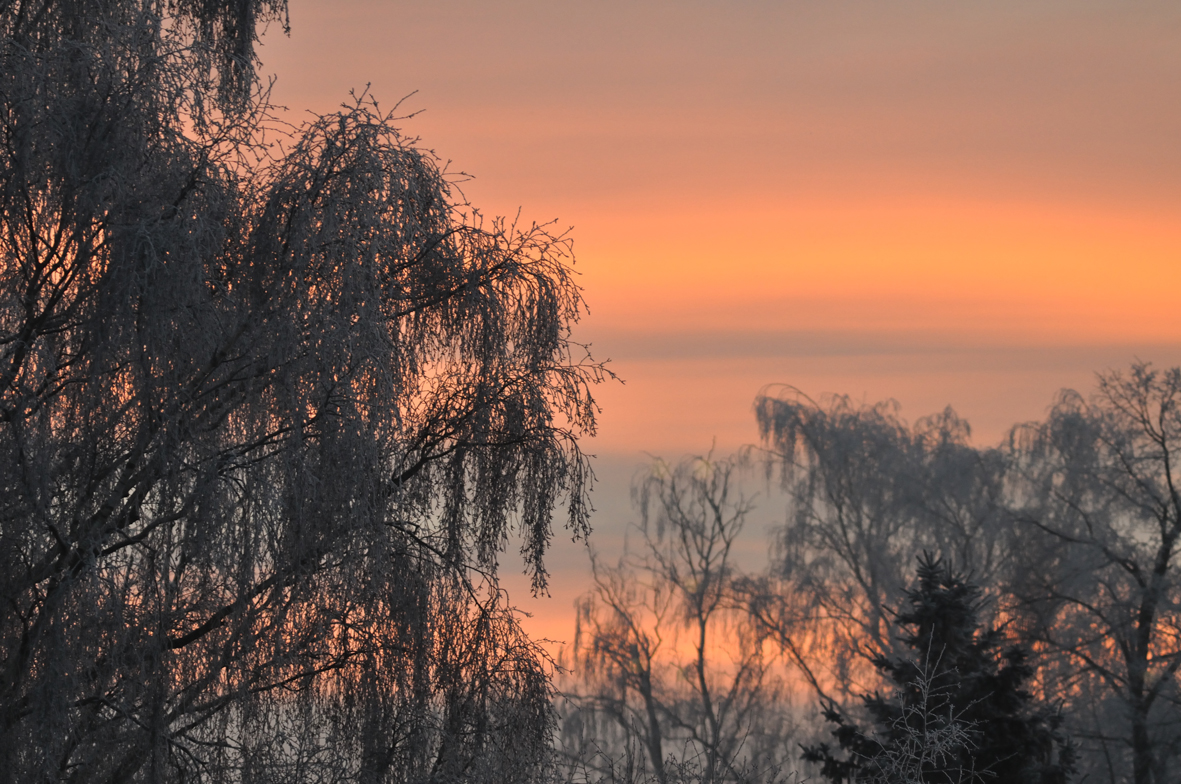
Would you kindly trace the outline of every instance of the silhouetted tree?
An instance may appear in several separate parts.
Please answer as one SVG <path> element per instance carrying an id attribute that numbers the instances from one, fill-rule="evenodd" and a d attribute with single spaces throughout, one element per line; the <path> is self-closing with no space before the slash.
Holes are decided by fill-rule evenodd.
<path id="1" fill-rule="evenodd" d="M 570 696 L 575 711 L 567 717 L 565 745 L 571 752 L 608 751 L 614 736 L 621 754 L 634 747 L 643 748 L 647 759 L 642 767 L 657 782 L 688 780 L 716 783 L 754 781 L 776 769 L 791 730 L 781 691 L 762 638 L 746 614 L 733 552 L 752 505 L 737 488 L 735 462 L 707 457 L 686 460 L 672 467 L 658 460 L 636 488 L 636 503 L 642 514 L 640 553 L 628 551 L 614 569 L 593 560 L 595 586 L 579 603 L 573 662 L 579 680 Z M 598 754 L 607 764 L 614 764 L 607 754 Z"/>
<path id="2" fill-rule="evenodd" d="M 908 606 L 896 616 L 896 624 L 908 630 L 900 638 L 912 652 L 908 657 L 878 656 L 873 664 L 893 687 L 887 696 L 876 693 L 864 695 L 864 706 L 876 729 L 871 733 L 864 732 L 845 719 L 833 703 L 826 704 L 825 715 L 837 728 L 834 732 L 841 754 L 824 744 L 806 748 L 804 758 L 820 764 L 823 777 L 830 781 L 937 782 L 994 781 L 1035 784 L 1060 784 L 1073 772 L 1073 750 L 1059 731 L 1060 717 L 1038 704 L 1024 687 L 1034 672 L 1026 662 L 1027 652 L 1019 647 L 1002 648 L 1001 634 L 997 630 L 980 631 L 978 618 L 980 591 L 928 552 L 919 560 L 918 584 L 908 592 Z"/>
<path id="3" fill-rule="evenodd" d="M 1063 392 L 1045 421 L 1015 428 L 1011 440 L 1011 511 L 1023 534 L 1018 573 L 1011 589 L 1022 599 L 1026 633 L 1044 649 L 1052 665 L 1045 670 L 1046 682 L 1064 699 L 1070 700 L 1082 742 L 1093 751 L 1095 775 L 1138 784 L 1161 784 L 1177 779 L 1176 760 L 1181 748 L 1181 698 L 1176 679 L 1181 663 L 1181 588 L 1177 568 L 1181 514 L 1181 368 L 1158 371 L 1147 364 L 1135 364 L 1128 373 L 1101 373 L 1097 392 L 1089 401 L 1074 392 Z"/>
<path id="4" fill-rule="evenodd" d="M 761 394 L 755 405 L 760 431 L 769 450 L 768 469 L 777 471 L 790 500 L 786 524 L 777 532 L 776 565 L 761 582 L 748 584 L 752 616 L 775 638 L 819 692 L 837 699 L 871 687 L 877 675 L 870 664 L 875 656 L 896 650 L 898 642 L 891 635 L 889 609 L 905 587 L 913 553 L 927 549 L 948 554 L 997 583 L 1003 582 L 1011 543 L 1011 521 L 1004 515 L 1003 484 L 1005 465 L 999 450 L 978 450 L 968 443 L 969 425 L 949 410 L 909 425 L 899 415 L 895 402 L 861 406 L 840 395 L 818 404 L 790 387 Z"/>
<path id="5" fill-rule="evenodd" d="M 525 780 L 543 769 L 553 725 L 545 659 L 517 626 L 495 581 L 496 558 L 514 525 L 538 588 L 555 504 L 565 500 L 573 533 L 587 531 L 589 466 L 575 439 L 595 426 L 589 387 L 602 372 L 568 338 L 582 301 L 571 277 L 568 241 L 537 228 L 483 222 L 456 200 L 435 158 L 398 135 L 389 116 L 361 99 L 293 130 L 270 120 L 252 49 L 261 25 L 286 18 L 283 0 L 17 0 L 0 4 L 0 781 L 290 781 Z"/>

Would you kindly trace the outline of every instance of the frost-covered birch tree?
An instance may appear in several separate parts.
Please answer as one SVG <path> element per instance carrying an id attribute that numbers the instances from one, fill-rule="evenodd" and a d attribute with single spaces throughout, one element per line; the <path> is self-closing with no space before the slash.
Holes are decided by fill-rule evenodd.
<path id="1" fill-rule="evenodd" d="M 1011 440 L 1012 472 L 1010 493 L 1013 517 L 1023 532 L 1020 566 L 1011 588 L 1022 601 L 1024 632 L 1046 655 L 1044 677 L 1052 694 L 1072 705 L 1076 735 L 1084 744 L 1095 780 L 1156 784 L 1176 779 L 1181 748 L 1181 695 L 1176 678 L 1181 665 L 1181 583 L 1177 565 L 1181 526 L 1181 368 L 1160 370 L 1138 363 L 1128 371 L 1100 373 L 1097 391 L 1089 398 L 1064 391 L 1044 421 L 1014 429 Z"/>
<path id="2" fill-rule="evenodd" d="M 755 618 L 780 641 L 788 655 L 822 696 L 835 699 L 873 687 L 877 676 L 870 663 L 878 656 L 905 652 L 892 633 L 891 609 L 903 593 L 915 555 L 927 549 L 946 555 L 976 574 L 987 575 L 988 588 L 1003 582 L 1011 540 L 1002 495 L 1005 464 L 998 450 L 978 449 L 969 444 L 969 427 L 951 409 L 909 425 L 893 401 L 861 406 L 843 395 L 816 402 L 791 387 L 768 390 L 756 400 L 755 409 L 773 477 L 777 475 L 789 499 L 786 522 L 777 534 L 776 563 L 761 586 L 753 586 L 750 606 Z"/>
<path id="3" fill-rule="evenodd" d="M 399 135 L 389 114 L 363 98 L 294 129 L 271 120 L 253 48 L 265 25 L 285 25 L 284 0 L 16 0 L 0 5 L 0 781 L 296 781 L 523 780 L 541 772 L 552 727 L 546 661 L 517 626 L 495 581 L 497 556 L 515 528 L 536 587 L 546 584 L 543 558 L 557 505 L 575 535 L 587 531 L 590 469 L 576 439 L 595 427 L 590 387 L 603 373 L 568 336 L 583 307 L 566 239 L 538 227 L 483 220 L 457 200 L 436 158 Z"/>

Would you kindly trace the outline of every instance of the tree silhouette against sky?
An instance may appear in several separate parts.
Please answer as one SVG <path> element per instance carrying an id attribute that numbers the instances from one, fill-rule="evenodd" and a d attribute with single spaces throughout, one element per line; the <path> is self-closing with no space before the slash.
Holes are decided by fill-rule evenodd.
<path id="1" fill-rule="evenodd" d="M 1005 647 L 999 630 L 981 630 L 978 619 L 980 591 L 931 553 L 920 556 L 916 586 L 908 591 L 906 606 L 895 616 L 896 625 L 906 630 L 900 637 L 913 654 L 905 657 L 878 656 L 874 665 L 892 686 L 890 694 L 864 694 L 864 707 L 875 729 L 867 733 L 848 720 L 832 702 L 825 705 L 825 717 L 834 724 L 838 750 L 822 743 L 805 749 L 805 759 L 820 764 L 822 775 L 831 782 L 921 782 L 935 784 L 989 780 L 1035 784 L 1059 784 L 1068 780 L 1073 764 L 1073 750 L 1059 731 L 1060 717 L 1037 702 L 1025 687 L 1033 673 L 1022 647 Z"/>
<path id="2" fill-rule="evenodd" d="M 283 1 L 22 0 L 0 6 L 0 781 L 377 781 L 432 778 L 498 781 L 541 775 L 553 724 L 546 659 L 520 629 L 496 581 L 497 558 L 514 528 L 537 589 L 547 582 L 543 561 L 557 505 L 576 536 L 588 531 L 590 468 L 577 439 L 595 428 L 590 387 L 603 372 L 568 335 L 584 306 L 572 276 L 569 240 L 539 227 L 484 220 L 457 198 L 437 158 L 398 134 L 393 117 L 364 95 L 295 129 L 272 120 L 253 50 L 262 25 L 286 21 Z"/>

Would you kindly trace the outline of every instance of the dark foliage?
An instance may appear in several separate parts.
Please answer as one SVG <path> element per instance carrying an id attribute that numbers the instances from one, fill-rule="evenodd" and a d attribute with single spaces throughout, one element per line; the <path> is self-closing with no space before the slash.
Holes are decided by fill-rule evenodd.
<path id="1" fill-rule="evenodd" d="M 1033 674 L 1024 648 L 1004 646 L 998 630 L 980 631 L 978 617 L 981 591 L 928 552 L 919 559 L 918 586 L 908 591 L 908 606 L 896 616 L 896 623 L 907 630 L 901 639 L 914 653 L 909 657 L 878 656 L 874 663 L 880 673 L 894 685 L 891 695 L 864 695 L 864 705 L 876 730 L 869 734 L 847 720 L 832 702 L 825 705 L 825 717 L 836 726 L 837 750 L 826 744 L 805 748 L 804 758 L 821 765 L 822 775 L 831 782 L 878 781 L 921 781 L 941 784 L 979 779 L 1026 784 L 1062 784 L 1073 773 L 1073 750 L 1060 731 L 1061 717 L 1039 704 L 1024 687 Z"/>

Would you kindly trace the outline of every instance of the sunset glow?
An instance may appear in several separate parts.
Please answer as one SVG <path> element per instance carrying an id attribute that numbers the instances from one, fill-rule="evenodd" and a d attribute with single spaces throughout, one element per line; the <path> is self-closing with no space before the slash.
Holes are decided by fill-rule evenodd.
<path id="1" fill-rule="evenodd" d="M 741 784 L 955 781 L 1153 784 L 1181 781 L 1181 5 L 1173 0 L 840 0 L 496 0 L 168 0 L 19 0 L 0 4 L 0 708 L 0 776 L 4 781 Z"/>
<path id="2" fill-rule="evenodd" d="M 475 4 L 456 0 L 413 6 L 367 2 L 291 4 L 292 36 L 269 32 L 260 51 L 266 70 L 280 74 L 272 94 L 296 122 L 304 108 L 325 112 L 361 89 L 409 117 L 401 124 L 459 171 L 476 175 L 459 186 L 479 210 L 571 228 L 589 313 L 576 333 L 627 382 L 600 387 L 601 434 L 586 447 L 600 456 L 595 542 L 607 551 L 618 544 L 628 518 L 628 476 L 650 456 L 732 449 L 757 439 L 750 403 L 766 384 L 790 384 L 817 398 L 830 392 L 867 400 L 896 398 L 911 421 L 950 405 L 970 420 L 977 443 L 995 443 L 1014 422 L 1040 417 L 1062 387 L 1090 388 L 1096 370 L 1125 366 L 1137 357 L 1164 365 L 1181 361 L 1181 322 L 1174 302 L 1181 283 L 1181 112 L 1174 97 L 1181 88 L 1181 12 L 1172 4 L 1013 2 L 941 6 L 920 2 L 825 5 L 742 3 Z M 532 602 L 510 576 L 515 601 L 540 614 L 534 627 L 550 637 L 568 637 L 570 602 L 586 582 L 585 553 L 559 536 L 550 556 L 553 600 Z"/>

